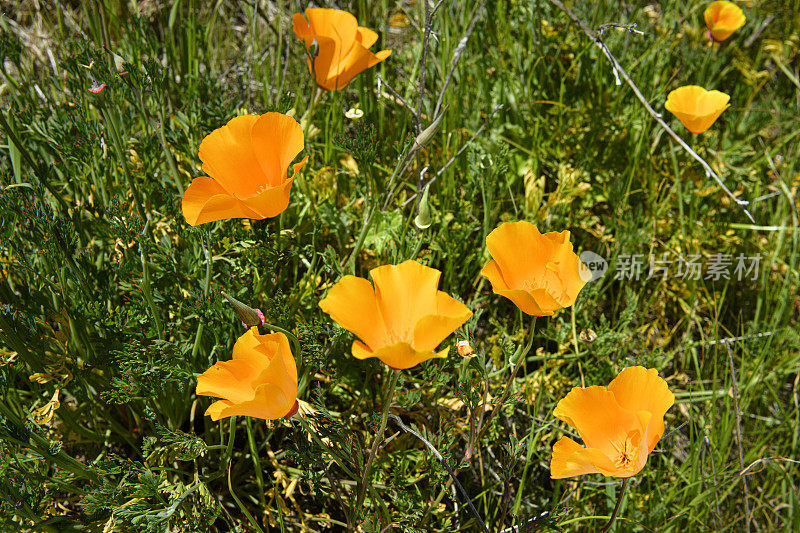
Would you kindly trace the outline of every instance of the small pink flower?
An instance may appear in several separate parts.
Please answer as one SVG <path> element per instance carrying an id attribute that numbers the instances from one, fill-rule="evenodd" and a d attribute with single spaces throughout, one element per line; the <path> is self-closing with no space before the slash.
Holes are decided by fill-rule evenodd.
<path id="1" fill-rule="evenodd" d="M 89 88 L 88 91 L 94 94 L 100 94 L 108 85 L 105 83 L 103 83 L 99 85 L 94 87 Z"/>

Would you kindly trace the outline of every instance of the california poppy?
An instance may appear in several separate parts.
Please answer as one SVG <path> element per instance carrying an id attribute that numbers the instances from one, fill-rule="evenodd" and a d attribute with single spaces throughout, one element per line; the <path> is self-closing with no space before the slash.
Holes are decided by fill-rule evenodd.
<path id="1" fill-rule="evenodd" d="M 398 265 L 383 265 L 369 271 L 375 287 L 365 279 L 349 275 L 343 277 L 329 290 L 328 294 L 319 304 L 322 310 L 341 326 L 359 337 L 352 345 L 352 355 L 359 359 L 376 357 L 393 369 L 408 369 L 429 358 L 444 358 L 448 354 L 449 346 L 438 352 L 434 351 L 443 340 L 472 316 L 472 312 L 464 305 L 437 288 L 441 272 L 412 260 L 408 260 Z"/>
<path id="2" fill-rule="evenodd" d="M 304 40 L 306 48 L 313 57 L 308 58 L 309 70 L 315 74 L 317 85 L 326 90 L 335 90 L 344 88 L 356 75 L 389 57 L 391 50 L 384 50 L 374 53 L 368 49 L 378 40 L 378 34 L 370 29 L 359 26 L 355 17 L 346 11 L 324 8 L 310 8 L 305 10 L 305 17 L 297 12 L 293 18 L 293 29 L 295 34 Z"/>
<path id="3" fill-rule="evenodd" d="M 741 8 L 729 1 L 723 0 L 719 0 L 711 3 L 704 11 L 704 19 L 710 35 L 714 41 L 720 42 L 726 40 L 736 30 L 745 24 L 746 18 Z"/>
<path id="4" fill-rule="evenodd" d="M 289 195 L 295 173 L 306 163 L 307 157 L 293 166 L 293 176 L 287 179 L 287 170 L 290 163 L 304 147 L 303 133 L 299 124 L 291 117 L 279 113 L 271 112 L 261 115 L 243 115 L 233 118 L 224 126 L 215 130 L 202 140 L 199 150 L 199 157 L 203 163 L 203 169 L 209 176 L 195 178 L 185 192 L 182 203 L 184 216 L 188 223 L 193 226 L 207 222 L 231 218 L 262 219 L 276 216 L 288 207 Z"/>
<path id="5" fill-rule="evenodd" d="M 541 233 L 534 224 L 525 221 L 502 223 L 486 237 L 486 244 L 492 258 L 480 272 L 491 282 L 493 292 L 509 299 L 522 311 L 532 316 L 549 316 L 559 309 L 573 305 L 579 292 L 592 275 L 573 251 L 569 231 Z"/>
<path id="6" fill-rule="evenodd" d="M 677 117 L 688 130 L 695 134 L 703 133 L 711 126 L 729 105 L 730 96 L 717 90 L 708 91 L 698 86 L 691 85 L 677 88 L 669 93 L 664 107 Z"/>
<path id="7" fill-rule="evenodd" d="M 297 390 L 298 382 L 296 365 L 286 336 L 282 333 L 260 335 L 254 326 L 241 336 L 235 343 L 231 360 L 218 362 L 197 378 L 197 394 L 223 398 L 213 403 L 205 412 L 215 421 L 228 416 L 248 416 L 271 420 L 291 416 L 297 409 Z"/>
<path id="8" fill-rule="evenodd" d="M 576 429 L 584 442 L 585 448 L 565 435 L 554 445 L 551 463 L 551 478 L 563 478 L 592 473 L 601 473 L 606 476 L 628 478 L 639 473 L 664 432 L 663 416 L 674 403 L 674 396 L 669 390 L 666 381 L 659 376 L 656 370 L 637 366 L 624 369 L 607 387 L 597 386 L 574 388 L 556 405 L 554 415 Z"/>

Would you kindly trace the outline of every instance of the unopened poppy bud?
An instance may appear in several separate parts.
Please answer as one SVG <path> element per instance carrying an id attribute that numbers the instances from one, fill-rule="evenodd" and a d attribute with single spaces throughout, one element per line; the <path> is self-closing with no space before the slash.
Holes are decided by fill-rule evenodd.
<path id="1" fill-rule="evenodd" d="M 220 292 L 229 302 L 242 320 L 242 325 L 246 330 L 254 326 L 261 328 L 266 321 L 263 312 L 259 309 L 254 309 L 241 302 L 224 292 Z"/>
<path id="2" fill-rule="evenodd" d="M 414 220 L 415 225 L 420 229 L 425 229 L 431 226 L 432 222 L 429 201 L 429 187 L 425 187 L 423 195 L 418 208 L 418 214 Z"/>
<path id="3" fill-rule="evenodd" d="M 449 106 L 448 104 L 430 125 L 417 136 L 414 141 L 415 149 L 424 147 L 429 143 L 438 129 L 443 119 L 445 113 Z"/>
<path id="4" fill-rule="evenodd" d="M 457 350 L 460 356 L 465 357 L 472 356 L 473 350 L 468 340 L 461 340 L 457 342 Z"/>

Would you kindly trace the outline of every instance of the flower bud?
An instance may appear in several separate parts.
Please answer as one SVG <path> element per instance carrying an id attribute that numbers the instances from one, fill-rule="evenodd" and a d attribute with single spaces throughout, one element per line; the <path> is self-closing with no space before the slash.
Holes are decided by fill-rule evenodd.
<path id="1" fill-rule="evenodd" d="M 415 149 L 422 148 L 428 144 L 438 129 L 443 119 L 445 113 L 449 106 L 448 104 L 443 109 L 439 116 L 434 119 L 428 127 L 424 130 L 415 138 L 414 143 Z"/>
<path id="2" fill-rule="evenodd" d="M 420 229 L 425 229 L 431 226 L 432 222 L 429 201 L 429 187 L 426 186 L 421 200 L 418 207 L 418 214 L 414 220 L 415 225 Z"/>
<path id="3" fill-rule="evenodd" d="M 467 357 L 473 354 L 473 350 L 468 340 L 461 340 L 457 342 L 457 350 L 459 355 L 463 357 Z"/>
<path id="4" fill-rule="evenodd" d="M 265 318 L 263 312 L 259 309 L 254 309 L 241 302 L 224 292 L 220 293 L 227 299 L 241 319 L 243 327 L 247 330 L 251 327 L 255 326 L 260 328 L 265 324 Z"/>

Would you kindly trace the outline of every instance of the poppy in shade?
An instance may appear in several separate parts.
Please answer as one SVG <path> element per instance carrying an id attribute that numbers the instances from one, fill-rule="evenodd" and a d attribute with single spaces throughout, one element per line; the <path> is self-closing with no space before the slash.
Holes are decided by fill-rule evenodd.
<path id="1" fill-rule="evenodd" d="M 308 62 L 310 71 L 315 75 L 317 85 L 324 90 L 335 90 L 344 88 L 357 74 L 383 61 L 391 54 L 391 50 L 383 50 L 373 54 L 369 49 L 378 39 L 378 34 L 370 29 L 359 26 L 355 17 L 346 11 L 324 8 L 310 8 L 305 10 L 305 15 L 298 13 L 293 16 L 293 29 L 295 34 L 304 40 L 305 46 L 309 54 Z"/>
<path id="2" fill-rule="evenodd" d="M 291 416 L 298 410 L 297 391 L 298 381 L 296 365 L 286 336 L 282 333 L 259 335 L 257 327 L 252 327 L 235 342 L 231 361 L 219 361 L 197 378 L 196 394 L 223 398 L 210 405 L 206 412 L 214 421 L 231 416 L 248 416 L 270 420 Z"/>
<path id="3" fill-rule="evenodd" d="M 367 280 L 350 275 L 345 276 L 337 282 L 319 304 L 322 310 L 341 326 L 360 338 L 352 343 L 352 355 L 359 359 L 376 357 L 393 369 L 408 369 L 428 359 L 447 357 L 449 346 L 438 352 L 435 351 L 439 344 L 472 316 L 472 312 L 463 304 L 437 288 L 441 272 L 412 260 L 408 260 L 400 264 L 380 266 L 369 271 L 375 286 Z"/>
<path id="4" fill-rule="evenodd" d="M 290 190 L 296 173 L 306 162 L 307 157 L 293 165 L 293 175 L 287 178 L 287 168 L 304 147 L 304 139 L 301 127 L 293 118 L 279 113 L 271 112 L 261 115 L 243 115 L 233 118 L 224 126 L 215 130 L 202 140 L 199 150 L 199 157 L 208 176 L 195 178 L 184 193 L 182 205 L 185 219 L 193 226 L 213 221 L 232 218 L 262 219 L 276 216 L 288 207 Z"/>

